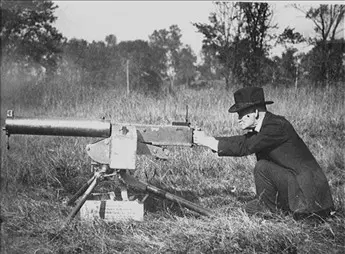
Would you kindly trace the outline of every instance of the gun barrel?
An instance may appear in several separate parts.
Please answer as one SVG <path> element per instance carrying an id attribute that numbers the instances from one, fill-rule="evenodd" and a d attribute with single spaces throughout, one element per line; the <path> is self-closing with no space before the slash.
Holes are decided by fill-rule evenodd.
<path id="1" fill-rule="evenodd" d="M 6 131 L 8 135 L 15 134 L 40 135 L 66 136 L 89 137 L 110 137 L 111 133 L 111 123 L 103 121 L 96 121 L 74 120 L 53 120 L 47 119 L 13 118 L 7 118 L 5 121 L 5 126 L 4 130 Z"/>

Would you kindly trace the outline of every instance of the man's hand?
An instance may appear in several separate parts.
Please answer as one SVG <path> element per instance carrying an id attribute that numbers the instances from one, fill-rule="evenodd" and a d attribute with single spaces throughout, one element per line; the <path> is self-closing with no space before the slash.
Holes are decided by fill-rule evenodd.
<path id="1" fill-rule="evenodd" d="M 219 150 L 218 149 L 218 141 L 213 137 L 206 135 L 206 133 L 200 129 L 199 128 L 193 131 L 193 139 L 195 144 L 209 147 L 210 148 L 215 151 Z"/>

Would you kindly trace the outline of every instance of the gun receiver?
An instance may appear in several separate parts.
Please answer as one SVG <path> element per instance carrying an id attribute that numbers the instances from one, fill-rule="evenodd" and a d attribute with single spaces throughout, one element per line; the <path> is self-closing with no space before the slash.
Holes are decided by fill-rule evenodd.
<path id="1" fill-rule="evenodd" d="M 8 110 L 4 130 L 8 136 L 15 134 L 30 135 L 74 136 L 77 137 L 96 137 L 104 139 L 86 146 L 86 152 L 92 160 L 94 167 L 95 174 L 71 199 L 68 203 L 72 204 L 82 195 L 81 199 L 69 216 L 68 221 L 72 220 L 96 185 L 98 180 L 110 176 L 116 175 L 125 183 L 135 188 L 139 186 L 145 185 L 145 188 L 138 188 L 153 194 L 158 195 L 182 205 L 201 214 L 209 216 L 212 212 L 196 205 L 189 201 L 166 192 L 154 186 L 143 183 L 138 184 L 138 180 L 133 180 L 133 177 L 127 174 L 125 170 L 134 170 L 136 165 L 136 155 L 152 155 L 157 158 L 162 159 L 167 159 L 168 151 L 161 146 L 184 146 L 191 147 L 193 144 L 193 131 L 186 116 L 186 122 L 174 122 L 173 125 L 149 125 L 118 123 L 111 123 L 105 120 L 99 121 L 72 120 L 60 119 L 15 118 L 12 110 Z"/>

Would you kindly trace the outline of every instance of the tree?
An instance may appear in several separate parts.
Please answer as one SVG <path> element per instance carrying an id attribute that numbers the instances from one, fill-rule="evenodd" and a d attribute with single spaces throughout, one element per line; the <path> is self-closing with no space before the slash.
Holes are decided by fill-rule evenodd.
<path id="1" fill-rule="evenodd" d="M 269 49 L 267 41 L 273 37 L 268 34 L 269 30 L 277 26 L 271 24 L 271 20 L 273 15 L 273 12 L 267 3 L 247 2 L 239 2 L 240 14 L 237 19 L 242 20 L 241 26 L 243 37 L 242 41 L 247 41 L 248 53 L 248 58 L 244 62 L 246 79 L 241 81 L 246 85 L 262 85 L 266 82 L 266 78 L 262 72 L 266 56 Z"/>
<path id="2" fill-rule="evenodd" d="M 238 11 L 236 8 L 236 4 L 231 2 L 215 2 L 216 11 L 211 13 L 209 17 L 210 24 L 196 23 L 192 24 L 199 30 L 197 31 L 204 35 L 203 44 L 202 48 L 204 53 L 209 58 L 212 56 L 216 58 L 220 64 L 221 68 L 220 73 L 224 77 L 226 84 L 226 88 L 229 89 L 230 85 L 230 80 L 233 81 L 231 74 L 233 73 L 234 66 L 236 63 L 236 59 L 233 54 L 232 44 L 236 37 L 238 37 L 239 32 L 236 28 L 236 17 Z"/>
<path id="3" fill-rule="evenodd" d="M 147 41 L 139 40 L 133 41 L 125 41 L 118 44 L 118 52 L 119 58 L 122 63 L 129 61 L 129 75 L 130 83 L 132 88 L 138 91 L 146 92 L 156 94 L 161 90 L 163 81 L 160 68 L 162 67 L 161 64 L 162 60 L 156 58 L 155 51 L 149 44 Z"/>
<path id="4" fill-rule="evenodd" d="M 202 49 L 202 63 L 198 65 L 198 67 L 197 68 L 200 74 L 200 78 L 206 80 L 218 80 L 222 78 L 222 74 L 220 72 L 221 68 L 220 64 L 218 60 L 214 55 L 213 53 L 208 50 L 204 49 Z"/>
<path id="5" fill-rule="evenodd" d="M 107 47 L 115 47 L 117 43 L 117 37 L 115 35 L 111 34 L 109 36 L 108 34 L 105 38 L 105 40 Z"/>
<path id="6" fill-rule="evenodd" d="M 109 55 L 109 51 L 104 41 L 94 41 L 89 44 L 87 49 L 85 62 L 84 63 L 86 70 L 84 77 L 88 79 L 84 80 L 92 84 L 96 84 L 99 86 L 109 86 L 108 79 L 108 74 L 112 71 L 110 63 L 111 61 L 111 56 Z"/>
<path id="7" fill-rule="evenodd" d="M 316 8 L 311 7 L 307 11 L 296 4 L 293 6 L 304 13 L 307 19 L 309 19 L 313 21 L 316 34 L 315 38 L 309 39 L 310 43 L 314 44 L 316 48 L 313 52 L 315 55 L 315 60 L 317 60 L 314 64 L 319 65 L 313 70 L 317 70 L 317 75 L 311 75 L 318 78 L 313 81 L 321 81 L 323 84 L 328 86 L 330 81 L 338 81 L 334 76 L 334 72 L 339 72 L 338 68 L 342 68 L 339 64 L 333 65 L 341 60 L 341 56 L 344 51 L 339 46 L 338 38 L 344 30 L 344 25 L 345 5 L 326 5 L 322 4 Z M 339 57 L 340 57 L 340 60 L 335 58 Z"/>
<path id="8" fill-rule="evenodd" d="M 262 76 L 262 68 L 265 57 L 268 50 L 267 41 L 269 39 L 268 30 L 273 27 L 270 23 L 273 14 L 267 3 L 248 3 L 216 2 L 216 12 L 210 14 L 209 20 L 212 24 L 193 23 L 204 36 L 203 43 L 203 48 L 214 55 L 222 66 L 221 72 L 226 82 L 227 89 L 230 89 L 230 82 L 238 81 L 246 86 L 251 85 L 261 85 L 265 82 Z"/>
<path id="9" fill-rule="evenodd" d="M 345 5 L 327 5 L 322 4 L 317 8 L 312 7 L 305 13 L 307 18 L 313 21 L 314 25 L 315 25 L 314 29 L 315 31 L 322 41 L 333 41 L 337 35 L 344 31 L 344 26 L 339 27 L 340 24 L 344 22 Z M 317 37 L 316 40 L 320 40 Z"/>
<path id="10" fill-rule="evenodd" d="M 331 42 L 326 42 L 326 46 L 323 42 L 318 42 L 313 49 L 309 52 L 302 61 L 302 66 L 305 70 L 308 75 L 308 78 L 316 85 L 327 86 L 331 84 L 335 84 L 338 82 L 344 81 L 344 65 L 345 43 L 344 39 L 338 39 Z M 332 50 L 328 52 L 325 52 L 325 48 L 331 48 Z"/>
<path id="11" fill-rule="evenodd" d="M 180 50 L 179 55 L 179 65 L 177 68 L 177 75 L 181 82 L 190 85 L 190 83 L 195 75 L 196 69 L 194 65 L 197 59 L 190 46 L 187 45 Z"/>
<path id="12" fill-rule="evenodd" d="M 110 34 L 105 37 L 106 46 L 106 50 L 109 58 L 109 71 L 107 77 L 109 83 L 112 84 L 116 84 L 117 82 L 117 77 L 119 76 L 119 72 L 121 72 L 123 67 L 123 63 L 119 60 L 119 54 L 117 45 L 117 38 L 114 34 Z"/>
<path id="13" fill-rule="evenodd" d="M 64 70 L 61 71 L 67 75 L 74 82 L 78 82 L 82 80 L 85 74 L 86 68 L 86 59 L 88 47 L 88 43 L 86 40 L 73 38 L 68 41 L 64 43 L 63 50 L 62 65 L 61 63 L 60 68 Z"/>
<path id="14" fill-rule="evenodd" d="M 284 45 L 285 47 L 289 47 L 286 45 L 291 44 L 297 44 L 305 41 L 305 39 L 299 32 L 295 32 L 295 28 L 286 27 L 284 30 L 278 37 L 277 43 Z"/>
<path id="15" fill-rule="evenodd" d="M 306 41 L 304 37 L 298 32 L 295 32 L 295 28 L 286 27 L 283 32 L 279 35 L 276 43 L 284 45 L 286 51 L 282 53 L 282 58 L 277 61 L 279 70 L 279 79 L 280 83 L 290 84 L 289 83 L 295 82 L 295 87 L 297 88 L 299 73 L 301 72 L 300 67 L 300 63 L 302 56 L 301 54 L 296 54 L 298 50 L 295 45 Z"/>
<path id="16" fill-rule="evenodd" d="M 161 68 L 161 76 L 164 81 L 167 77 L 170 82 L 170 89 L 173 89 L 176 78 L 179 61 L 179 51 L 182 44 L 180 40 L 182 36 L 180 28 L 176 25 L 169 26 L 169 31 L 165 29 L 155 30 L 149 37 L 150 48 L 153 48 L 156 56 L 156 58 L 160 59 L 164 65 L 164 68 Z"/>
<path id="17" fill-rule="evenodd" d="M 63 50 L 66 56 L 68 56 L 75 64 L 79 64 L 82 67 L 84 67 L 84 63 L 88 47 L 89 43 L 85 40 L 83 39 L 79 39 L 73 38 L 66 42 L 64 46 L 64 50 Z"/>
<path id="18" fill-rule="evenodd" d="M 17 64 L 23 64 L 32 62 L 37 63 L 45 67 L 48 72 L 55 69 L 61 49 L 62 43 L 64 39 L 61 33 L 53 26 L 53 22 L 57 19 L 54 15 L 54 10 L 59 6 L 55 6 L 53 2 L 48 0 L 40 1 L 33 0 L 23 1 L 11 0 L 13 1 L 1 1 L 0 7 L 2 19 L 0 38 L 1 36 L 2 51 L 1 56 L 2 62 L 13 62 Z"/>
<path id="19" fill-rule="evenodd" d="M 293 83 L 293 82 L 296 78 L 296 61 L 294 57 L 294 54 L 298 51 L 294 48 L 287 48 L 285 52 L 282 53 L 282 56 L 279 64 L 280 70 L 280 82 L 286 84 Z"/>

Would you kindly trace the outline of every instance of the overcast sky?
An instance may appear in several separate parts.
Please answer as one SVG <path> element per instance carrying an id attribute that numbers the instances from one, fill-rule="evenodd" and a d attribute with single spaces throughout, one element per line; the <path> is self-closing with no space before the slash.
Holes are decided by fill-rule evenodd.
<path id="1" fill-rule="evenodd" d="M 167 29 L 174 24 L 178 25 L 182 32 L 182 43 L 190 45 L 198 56 L 202 45 L 202 34 L 198 33 L 192 22 L 208 23 L 209 14 L 214 10 L 214 4 L 210 1 L 54 1 L 59 7 L 55 13 L 58 18 L 55 25 L 61 33 L 69 39 L 73 38 L 84 39 L 90 42 L 104 40 L 106 35 L 113 34 L 117 37 L 118 42 L 139 39 L 147 41 L 149 36 L 154 30 Z M 313 23 L 309 20 L 305 19 L 304 14 L 290 6 L 292 2 L 270 2 L 273 6 L 275 11 L 274 22 L 278 24 L 279 28 L 276 32 L 282 32 L 284 28 L 288 26 L 297 28 L 295 30 L 306 36 L 313 35 Z M 317 2 L 303 2 L 301 3 L 309 6 L 313 3 L 317 5 L 321 3 L 331 3 L 329 2 Z M 281 49 L 276 49 L 274 52 L 279 55 Z M 300 50 L 309 50 L 303 45 Z"/>

